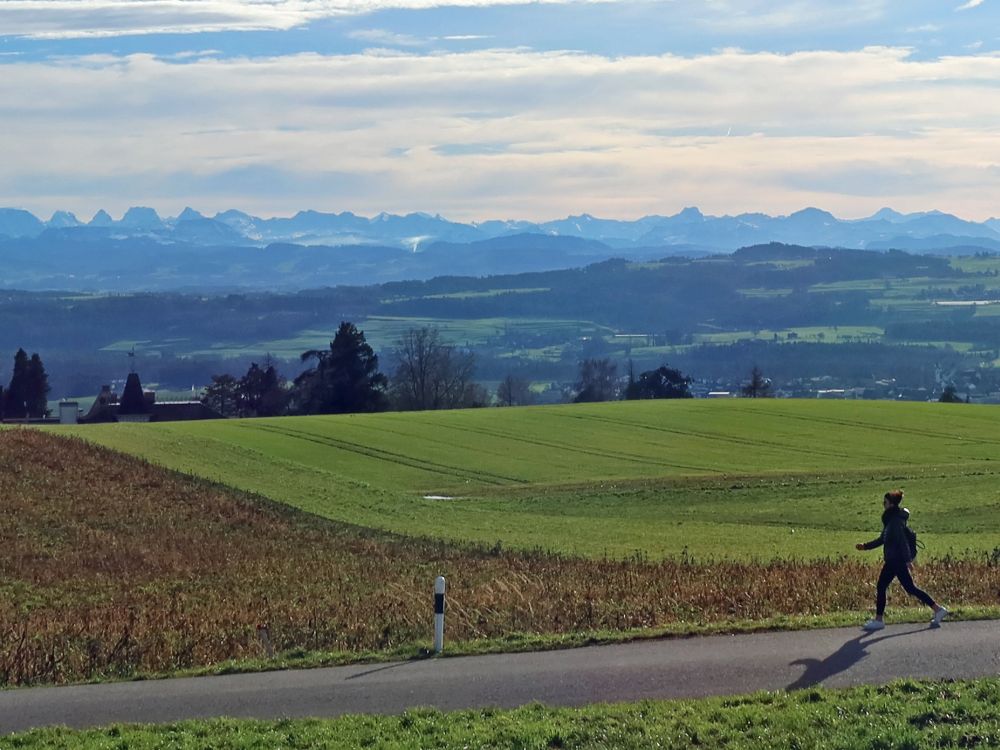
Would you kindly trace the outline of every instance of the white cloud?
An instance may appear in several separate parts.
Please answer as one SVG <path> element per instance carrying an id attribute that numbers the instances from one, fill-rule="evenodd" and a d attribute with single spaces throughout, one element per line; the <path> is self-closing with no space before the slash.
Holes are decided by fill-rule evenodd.
<path id="1" fill-rule="evenodd" d="M 28 205 L 44 213 L 64 207 L 85 215 L 100 206 L 117 211 L 139 201 L 171 212 L 189 203 L 207 211 L 235 206 L 270 213 L 312 207 L 366 212 L 428 210 L 467 220 L 509 215 L 540 219 L 581 210 L 628 217 L 694 204 L 719 213 L 747 209 L 790 211 L 812 202 L 847 215 L 860 215 L 888 203 L 902 209 L 940 208 L 983 218 L 996 213 L 1000 56 L 986 54 L 917 61 L 902 49 L 873 48 L 855 52 L 747 53 L 732 51 L 695 57 L 663 56 L 608 58 L 594 55 L 496 50 L 459 54 L 414 55 L 395 51 L 343 56 L 302 55 L 265 59 L 196 58 L 178 63 L 146 55 L 5 63 L 0 78 L 0 116 L 6 127 L 0 146 L 0 204 Z"/>
<path id="2" fill-rule="evenodd" d="M 104 37 L 131 34 L 266 30 L 287 30 L 320 18 L 368 13 L 388 9 L 423 9 L 447 6 L 480 7 L 505 4 L 615 2 L 640 2 L 644 0 L 0 0 L 0 34 L 36 38 Z M 888 0 L 846 0 L 834 4 L 821 0 L 673 0 L 668 5 L 680 23 L 691 23 L 719 30 L 759 30 L 850 26 L 869 23 L 882 17 Z"/>
<path id="3" fill-rule="evenodd" d="M 956 8 L 956 11 L 963 11 L 971 9 L 978 7 L 983 4 L 984 0 L 967 0 L 969 1 L 960 6 Z"/>
<path id="4" fill-rule="evenodd" d="M 475 41 L 488 39 L 492 37 L 485 35 L 467 35 L 435 36 L 423 38 L 406 34 L 402 34 L 382 29 L 360 29 L 349 32 L 346 36 L 355 40 L 372 44 L 373 48 L 368 51 L 372 54 L 384 52 L 388 48 L 412 48 L 425 47 L 435 42 L 442 41 L 448 42 L 455 41 Z"/>
<path id="5" fill-rule="evenodd" d="M 349 38 L 382 46 L 411 47 L 417 47 L 425 45 L 428 40 L 419 38 L 409 35 L 401 34 L 381 29 L 363 29 L 353 31 L 348 34 Z"/>
<path id="6" fill-rule="evenodd" d="M 219 31 L 286 30 L 325 17 L 360 14 L 388 8 L 429 8 L 445 4 L 444 0 L 3 0 L 0 4 L 0 29 L 4 35 L 44 39 L 115 36 L 129 34 L 170 33 L 191 33 Z M 475 6 L 514 2 L 520 0 L 458 0 L 458 5 Z M 548 0 L 571 2 L 576 0 Z"/>
<path id="7" fill-rule="evenodd" d="M 220 50 L 210 49 L 204 50 L 187 50 L 164 56 L 164 59 L 177 60 L 189 60 L 199 58 L 217 56 L 222 54 Z"/>
<path id="8" fill-rule="evenodd" d="M 705 0 L 699 13 L 692 4 L 694 15 L 705 25 L 715 29 L 749 31 L 828 28 L 835 27 L 851 27 L 874 22 L 884 17 L 888 4 L 887 0 L 855 0 L 833 3 L 822 0 L 785 0 L 779 3 L 768 0 Z"/>
<path id="9" fill-rule="evenodd" d="M 162 32 L 175 33 L 227 30 L 277 29 L 292 28 L 308 19 L 310 11 L 299 3 L 238 2 L 234 0 L 4 0 L 0 5 L 0 27 L 5 35 L 50 38 L 95 37 Z"/>

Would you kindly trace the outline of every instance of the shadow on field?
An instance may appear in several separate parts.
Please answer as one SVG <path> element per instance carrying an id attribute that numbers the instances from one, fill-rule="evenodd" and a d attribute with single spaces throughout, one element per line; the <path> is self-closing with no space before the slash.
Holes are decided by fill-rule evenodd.
<path id="1" fill-rule="evenodd" d="M 789 691 L 812 687 L 841 672 L 845 671 L 858 662 L 868 654 L 867 648 L 879 642 L 893 638 L 911 635 L 927 629 L 923 627 L 918 627 L 910 630 L 881 636 L 864 640 L 871 633 L 863 632 L 847 641 L 836 651 L 824 659 L 805 658 L 792 661 L 789 665 L 804 665 L 805 669 L 801 676 L 785 689 Z"/>

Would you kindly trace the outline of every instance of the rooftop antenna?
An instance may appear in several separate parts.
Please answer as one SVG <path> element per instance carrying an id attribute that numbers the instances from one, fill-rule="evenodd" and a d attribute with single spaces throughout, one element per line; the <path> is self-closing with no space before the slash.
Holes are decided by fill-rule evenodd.
<path id="1" fill-rule="evenodd" d="M 133 374 L 135 373 L 135 357 L 134 344 L 131 349 L 127 354 L 129 358 L 130 368 L 130 373 Z"/>

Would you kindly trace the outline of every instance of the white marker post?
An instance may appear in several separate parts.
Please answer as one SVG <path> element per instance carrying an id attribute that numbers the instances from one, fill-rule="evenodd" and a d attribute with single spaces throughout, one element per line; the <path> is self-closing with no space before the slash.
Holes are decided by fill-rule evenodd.
<path id="1" fill-rule="evenodd" d="M 435 653 L 440 654 L 443 649 L 445 600 L 446 582 L 444 576 L 438 576 L 435 582 L 434 610 L 435 614 L 435 626 L 434 649 Z"/>

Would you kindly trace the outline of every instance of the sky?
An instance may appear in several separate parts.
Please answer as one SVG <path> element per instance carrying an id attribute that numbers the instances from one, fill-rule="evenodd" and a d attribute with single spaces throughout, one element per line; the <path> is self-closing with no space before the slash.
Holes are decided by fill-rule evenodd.
<path id="1" fill-rule="evenodd" d="M 396 0 L 0 0 L 0 205 L 25 208 L 46 219 L 58 208 L 87 219 L 101 207 L 117 218 L 130 205 L 152 206 L 166 217 L 189 205 L 209 215 L 232 207 L 262 216 L 287 215 L 303 209 L 364 214 L 426 212 L 456 220 L 551 219 L 581 213 L 624 219 L 673 214 L 689 205 L 715 215 L 760 211 L 779 216 L 813 205 L 845 218 L 861 218 L 886 205 L 904 212 L 938 209 L 977 221 L 1000 215 L 1000 0 L 793 0 L 637 0 L 536 2 Z"/>

